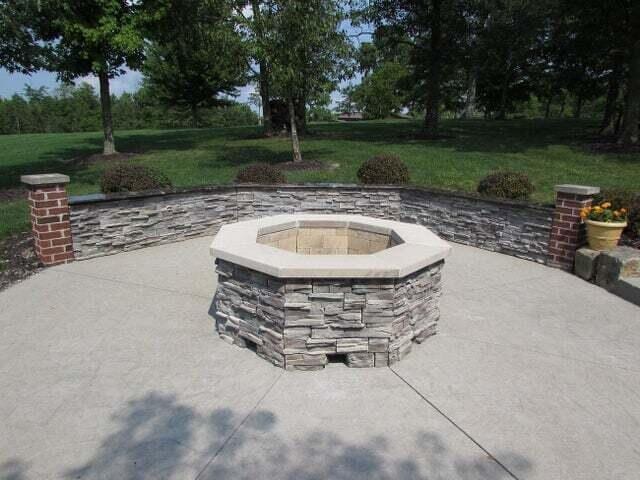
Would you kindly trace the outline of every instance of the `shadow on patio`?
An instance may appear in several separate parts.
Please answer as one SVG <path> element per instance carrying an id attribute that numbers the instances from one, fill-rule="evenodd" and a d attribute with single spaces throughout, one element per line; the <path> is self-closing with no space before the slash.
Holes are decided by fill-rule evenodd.
<path id="1" fill-rule="evenodd" d="M 487 456 L 460 457 L 451 452 L 439 435 L 424 431 L 416 435 L 414 453 L 394 454 L 392 442 L 384 436 L 375 436 L 358 443 L 346 441 L 338 434 L 321 430 L 312 430 L 295 438 L 286 438 L 275 432 L 278 420 L 275 414 L 266 410 L 255 410 L 247 417 L 226 408 L 216 409 L 205 415 L 178 400 L 176 395 L 153 392 L 131 400 L 112 418 L 118 428 L 105 438 L 93 456 L 86 462 L 64 472 L 64 478 L 75 479 L 85 478 L 132 479 L 181 478 L 248 480 L 284 478 L 294 480 L 331 479 L 335 480 L 374 479 L 442 479 L 454 477 L 464 479 L 496 479 L 514 477 Z M 13 480 L 27 478 L 27 465 L 17 458 L 0 466 L 0 477 Z M 531 461 L 516 453 L 500 452 L 497 458 L 521 472 L 530 471 Z"/>

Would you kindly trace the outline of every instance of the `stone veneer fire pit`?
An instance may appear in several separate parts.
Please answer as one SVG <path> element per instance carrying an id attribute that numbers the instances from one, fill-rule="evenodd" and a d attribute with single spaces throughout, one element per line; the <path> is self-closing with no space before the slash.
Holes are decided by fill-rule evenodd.
<path id="1" fill-rule="evenodd" d="M 387 366 L 403 358 L 411 349 L 413 340 L 419 343 L 436 332 L 441 290 L 441 270 L 451 247 L 423 226 L 353 215 L 317 215 L 301 214 L 269 217 L 222 226 L 211 247 L 211 254 L 216 257 L 218 284 L 214 305 L 217 329 L 221 338 L 233 344 L 253 349 L 262 357 L 283 368 L 306 370 L 320 369 L 334 359 L 353 367 Z"/>

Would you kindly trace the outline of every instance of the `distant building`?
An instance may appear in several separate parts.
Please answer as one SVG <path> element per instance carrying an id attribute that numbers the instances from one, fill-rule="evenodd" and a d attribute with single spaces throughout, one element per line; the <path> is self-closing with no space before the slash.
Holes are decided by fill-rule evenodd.
<path id="1" fill-rule="evenodd" d="M 362 112 L 343 112 L 338 116 L 338 120 L 343 121 L 357 121 L 364 120 L 364 116 Z"/>

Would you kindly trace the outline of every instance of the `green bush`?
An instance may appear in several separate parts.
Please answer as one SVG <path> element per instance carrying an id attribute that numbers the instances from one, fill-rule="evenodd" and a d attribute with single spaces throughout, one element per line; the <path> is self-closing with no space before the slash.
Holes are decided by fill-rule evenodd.
<path id="1" fill-rule="evenodd" d="M 365 161 L 360 167 L 357 173 L 358 178 L 362 184 L 394 185 L 405 184 L 409 182 L 409 170 L 405 163 L 396 155 L 382 154 L 371 158 Z"/>
<path id="2" fill-rule="evenodd" d="M 247 166 L 239 170 L 236 177 L 236 182 L 239 183 L 275 184 L 281 184 L 286 183 L 286 179 L 284 173 L 278 168 L 272 165 L 264 163 L 255 163 Z"/>
<path id="3" fill-rule="evenodd" d="M 618 189 L 608 189 L 603 191 L 594 198 L 594 202 L 599 204 L 608 200 L 612 205 L 612 209 L 617 210 L 625 207 L 628 211 L 628 226 L 625 231 L 625 234 L 633 238 L 640 237 L 640 192 L 636 192 L 628 190 Z"/>
<path id="4" fill-rule="evenodd" d="M 168 177 L 162 173 L 143 165 L 128 163 L 120 163 L 108 167 L 103 174 L 100 181 L 101 190 L 103 193 L 126 192 L 135 192 L 158 189 L 171 188 L 172 184 Z"/>
<path id="5" fill-rule="evenodd" d="M 488 175 L 479 182 L 477 190 L 480 195 L 500 198 L 513 199 L 519 199 L 523 200 L 527 199 L 535 189 L 526 174 L 508 171 L 500 171 Z"/>

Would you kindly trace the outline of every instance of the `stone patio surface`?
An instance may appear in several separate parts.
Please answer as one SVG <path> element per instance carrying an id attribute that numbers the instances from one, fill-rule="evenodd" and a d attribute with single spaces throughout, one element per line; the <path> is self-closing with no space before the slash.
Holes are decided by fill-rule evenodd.
<path id="1" fill-rule="evenodd" d="M 440 334 L 413 348 L 410 355 L 392 368 L 352 369 L 334 363 L 321 372 L 287 372 L 272 366 L 248 350 L 226 344 L 217 337 L 209 311 L 216 284 L 208 248 L 211 237 L 51 268 L 0 294 L 0 479 L 94 478 L 117 479 L 417 479 L 640 479 L 640 309 L 570 274 L 510 257 L 455 244 L 445 266 Z"/>

